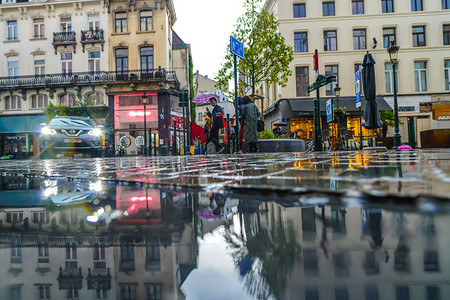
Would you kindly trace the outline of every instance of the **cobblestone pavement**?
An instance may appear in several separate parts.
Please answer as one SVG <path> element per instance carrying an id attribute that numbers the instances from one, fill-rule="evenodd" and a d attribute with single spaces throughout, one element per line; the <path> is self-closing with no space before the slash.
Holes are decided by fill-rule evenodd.
<path id="1" fill-rule="evenodd" d="M 397 151 L 379 152 L 372 151 L 352 152 L 286 153 L 239 155 L 156 157 L 136 157 L 89 159 L 72 159 L 5 161 L 0 161 L 0 171 L 3 176 L 34 176 L 78 180 L 102 180 L 108 183 L 133 184 L 138 183 L 190 187 L 199 187 L 209 189 L 235 189 L 251 191 L 267 191 L 300 192 L 311 191 L 334 192 L 358 192 L 375 196 L 391 195 L 396 196 L 428 196 L 450 198 L 450 149 L 433 150 Z"/>

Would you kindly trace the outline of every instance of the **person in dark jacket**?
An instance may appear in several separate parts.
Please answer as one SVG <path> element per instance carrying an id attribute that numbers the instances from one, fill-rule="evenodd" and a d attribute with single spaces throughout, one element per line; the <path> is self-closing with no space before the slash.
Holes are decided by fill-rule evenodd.
<path id="1" fill-rule="evenodd" d="M 219 141 L 219 132 L 220 128 L 223 128 L 222 110 L 220 106 L 217 105 L 217 100 L 214 98 L 210 98 L 210 103 L 213 108 L 212 112 L 209 111 L 209 108 L 207 108 L 207 113 L 211 120 L 211 128 L 209 134 L 209 139 L 215 146 L 217 154 L 218 153 L 222 153 L 224 149 L 220 144 Z"/>
<path id="2" fill-rule="evenodd" d="M 257 107 L 247 95 L 242 98 L 243 107 L 242 114 L 242 119 L 244 139 L 244 143 L 248 143 L 250 148 L 250 152 L 257 152 L 258 150 L 256 143 L 258 139 L 257 121 L 259 116 L 259 111 Z"/>

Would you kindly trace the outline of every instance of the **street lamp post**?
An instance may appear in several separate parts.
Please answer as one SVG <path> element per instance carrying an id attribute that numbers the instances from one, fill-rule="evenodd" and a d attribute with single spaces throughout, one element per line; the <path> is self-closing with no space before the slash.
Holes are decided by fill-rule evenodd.
<path id="1" fill-rule="evenodd" d="M 146 119 L 146 106 L 148 97 L 144 91 L 144 95 L 142 96 L 142 100 L 144 108 L 144 151 L 143 155 L 146 156 L 147 156 L 147 136 Z"/>
<path id="2" fill-rule="evenodd" d="M 338 140 L 337 147 L 338 150 L 341 150 L 341 146 L 340 131 L 340 124 L 339 124 L 340 119 L 339 114 L 336 121 L 337 125 L 337 136 Z M 336 108 L 339 108 L 339 100 L 340 92 L 341 88 L 338 86 L 337 85 L 334 89 L 335 94 L 336 98 Z"/>
<path id="3" fill-rule="evenodd" d="M 395 130 L 393 145 L 393 149 L 397 149 L 399 145 L 400 147 L 401 141 L 401 136 L 399 133 L 399 120 L 398 113 L 397 90 L 397 83 L 396 66 L 398 63 L 398 52 L 400 48 L 400 47 L 396 45 L 394 41 L 392 41 L 390 46 L 387 50 L 389 54 L 390 60 L 392 64 L 393 68 L 393 81 L 394 103 L 394 120 L 395 126 L 394 130 Z"/>

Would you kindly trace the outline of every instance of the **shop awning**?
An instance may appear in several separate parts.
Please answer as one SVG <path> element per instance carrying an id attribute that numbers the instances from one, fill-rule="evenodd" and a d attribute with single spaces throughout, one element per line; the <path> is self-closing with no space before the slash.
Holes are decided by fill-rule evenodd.
<path id="1" fill-rule="evenodd" d="M 34 133 L 40 131 L 40 123 L 48 123 L 47 117 L 44 115 L 23 115 L 19 116 L 4 116 L 0 117 L 0 133 Z"/>
<path id="2" fill-rule="evenodd" d="M 293 112 L 303 112 L 305 115 L 310 113 L 312 116 L 314 109 L 314 99 L 288 99 L 290 104 Z M 339 107 L 346 107 L 348 113 L 353 115 L 360 111 L 356 106 L 356 102 L 355 97 L 339 97 Z M 376 100 L 378 105 L 378 110 L 393 110 L 385 100 L 382 96 L 377 96 Z M 334 102 L 334 106 L 336 107 L 336 102 L 335 97 L 325 96 L 320 99 L 320 110 L 322 115 L 326 113 L 326 101 L 331 98 Z M 362 107 L 363 112 L 364 110 L 366 100 L 361 96 Z"/>

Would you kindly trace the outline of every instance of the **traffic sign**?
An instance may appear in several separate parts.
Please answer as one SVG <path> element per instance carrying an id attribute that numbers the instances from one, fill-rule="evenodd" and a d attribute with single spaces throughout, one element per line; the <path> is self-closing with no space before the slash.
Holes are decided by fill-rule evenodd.
<path id="1" fill-rule="evenodd" d="M 332 100 L 330 99 L 326 101 L 326 105 L 327 119 L 327 123 L 332 122 Z"/>
<path id="2" fill-rule="evenodd" d="M 357 71 L 355 74 L 355 81 L 356 93 L 360 93 L 361 92 L 360 85 L 360 71 Z"/>
<path id="3" fill-rule="evenodd" d="M 244 59 L 244 44 L 235 38 L 236 37 L 230 36 L 230 47 L 231 53 L 241 58 L 242 59 Z"/>
<path id="4" fill-rule="evenodd" d="M 326 76 L 322 75 L 318 75 L 316 82 L 315 81 L 312 85 L 308 86 L 308 91 L 309 93 L 325 85 L 330 83 L 335 80 L 335 76 L 330 75 Z"/>
<path id="5" fill-rule="evenodd" d="M 359 107 L 361 107 L 361 100 L 360 95 L 362 94 L 358 93 L 356 95 L 356 105 L 357 109 Z"/>

